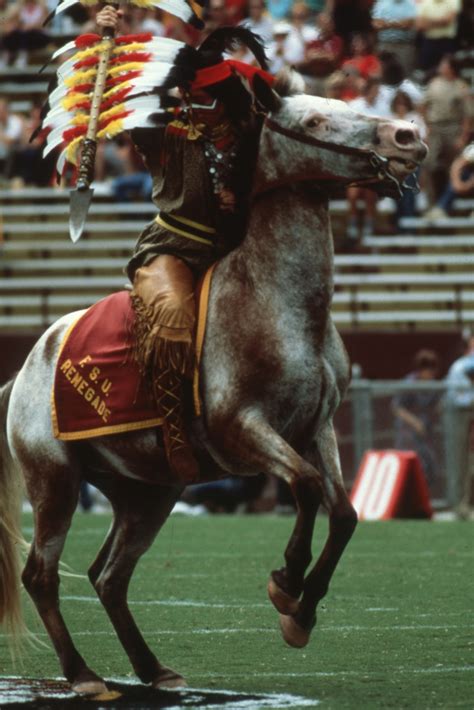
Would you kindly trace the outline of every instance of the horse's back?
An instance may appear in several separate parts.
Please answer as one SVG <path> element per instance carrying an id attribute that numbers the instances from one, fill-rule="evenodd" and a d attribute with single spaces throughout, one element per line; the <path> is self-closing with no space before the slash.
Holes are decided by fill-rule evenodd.
<path id="1" fill-rule="evenodd" d="M 24 449 L 33 446 L 46 446 L 48 441 L 50 446 L 56 445 L 58 452 L 62 447 L 60 442 L 56 442 L 53 435 L 51 417 L 51 398 L 55 369 L 55 364 L 65 335 L 72 324 L 82 315 L 84 311 L 77 311 L 63 316 L 46 330 L 34 346 L 16 377 L 11 395 L 8 411 L 7 424 L 7 429 L 10 446 L 14 452 L 20 446 Z"/>

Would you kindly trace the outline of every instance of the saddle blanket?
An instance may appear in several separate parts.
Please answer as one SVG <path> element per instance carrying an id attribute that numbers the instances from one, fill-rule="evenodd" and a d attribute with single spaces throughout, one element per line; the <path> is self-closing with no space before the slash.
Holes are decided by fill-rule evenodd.
<path id="1" fill-rule="evenodd" d="M 75 440 L 159 426 L 163 423 L 149 394 L 144 380 L 133 357 L 133 332 L 134 314 L 129 293 L 124 291 L 109 296 L 92 306 L 74 322 L 65 335 L 57 361 L 52 397 L 52 423 L 55 437 L 62 440 Z"/>
<path id="2" fill-rule="evenodd" d="M 52 396 L 52 420 L 54 436 L 62 440 L 77 440 L 159 426 L 163 425 L 163 419 L 159 417 L 154 400 L 133 356 L 133 330 L 135 316 L 128 291 L 122 291 L 105 298 L 92 306 L 73 323 L 65 334 L 57 360 Z M 193 393 L 195 412 L 199 417 L 202 406 L 200 392 L 199 369 L 206 326 L 209 295 L 214 264 L 208 271 L 197 287 L 198 317 L 195 346 L 196 350 L 194 374 Z"/>

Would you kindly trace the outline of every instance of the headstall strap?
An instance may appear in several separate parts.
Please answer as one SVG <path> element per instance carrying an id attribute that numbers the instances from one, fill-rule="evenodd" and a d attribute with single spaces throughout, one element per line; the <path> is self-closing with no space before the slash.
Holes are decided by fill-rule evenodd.
<path id="1" fill-rule="evenodd" d="M 377 171 L 377 178 L 381 180 L 386 178 L 395 183 L 401 196 L 401 191 L 399 182 L 395 176 L 391 175 L 388 169 L 388 159 L 371 150 L 361 149 L 343 145 L 330 143 L 314 137 L 305 135 L 291 129 L 285 127 L 272 119 L 267 117 L 264 122 L 268 129 L 302 143 L 319 147 L 324 148 L 333 152 L 348 155 L 353 155 L 363 157 L 368 157 L 370 165 Z M 373 180 L 373 177 L 367 180 Z"/>

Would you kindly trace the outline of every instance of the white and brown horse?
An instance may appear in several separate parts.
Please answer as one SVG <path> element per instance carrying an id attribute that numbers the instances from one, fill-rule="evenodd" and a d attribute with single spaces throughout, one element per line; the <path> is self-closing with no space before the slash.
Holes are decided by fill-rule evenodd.
<path id="1" fill-rule="evenodd" d="M 317 604 L 326 593 L 331 576 L 358 520 L 344 489 L 332 419 L 349 383 L 349 362 L 330 315 L 333 286 L 333 245 L 328 212 L 328 195 L 332 186 L 353 183 L 378 185 L 379 190 L 391 193 L 425 156 L 426 149 L 413 125 L 355 114 L 341 102 L 290 92 L 280 97 L 261 86 L 262 100 L 269 112 L 261 133 L 248 231 L 242 245 L 217 264 L 213 278 L 201 368 L 204 419 L 197 454 L 208 478 L 227 473 L 249 475 L 263 472 L 281 477 L 291 485 L 298 507 L 295 527 L 285 552 L 285 566 L 270 576 L 269 595 L 280 614 L 283 637 L 292 646 L 305 646 L 315 622 Z M 104 682 L 88 666 L 75 647 L 60 611 L 58 564 L 77 501 L 81 480 L 92 482 L 110 499 L 114 513 L 113 525 L 88 574 L 140 679 L 157 687 L 182 685 L 183 677 L 161 665 L 144 640 L 127 606 L 127 588 L 137 561 L 153 541 L 183 489 L 170 481 L 165 455 L 156 429 L 112 435 L 74 443 L 54 439 L 51 422 L 50 397 L 59 344 L 77 313 L 60 318 L 39 340 L 16 378 L 0 391 L 0 617 L 14 629 L 19 625 L 19 564 L 16 557 L 15 535 L 19 533 L 15 502 L 20 498 L 18 482 L 22 473 L 34 511 L 34 537 L 22 580 L 35 603 L 56 650 L 65 676 L 79 694 L 104 691 Z M 319 558 L 310 570 L 312 534 L 317 511 L 321 503 L 329 514 L 329 535 Z"/>

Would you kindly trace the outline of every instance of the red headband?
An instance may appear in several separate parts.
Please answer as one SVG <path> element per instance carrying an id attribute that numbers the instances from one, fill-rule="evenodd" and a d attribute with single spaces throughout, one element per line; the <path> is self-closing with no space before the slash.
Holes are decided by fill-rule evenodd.
<path id="1" fill-rule="evenodd" d="M 256 74 L 257 74 L 271 86 L 275 78 L 269 73 L 259 68 L 237 60 L 225 60 L 220 63 L 197 71 L 196 76 L 191 85 L 191 90 L 197 90 L 224 81 L 237 73 L 248 80 L 251 85 Z"/>

